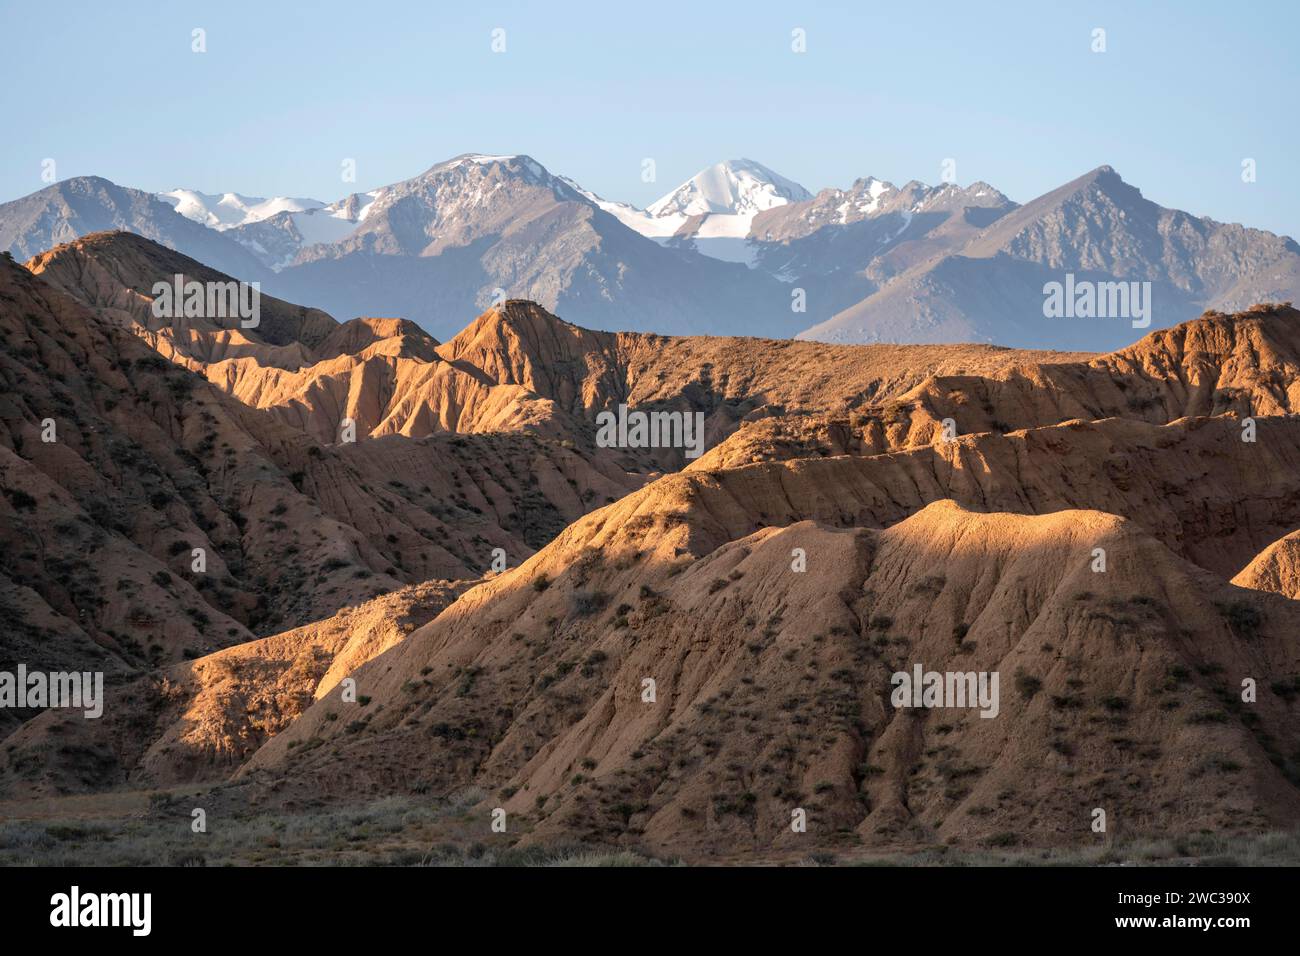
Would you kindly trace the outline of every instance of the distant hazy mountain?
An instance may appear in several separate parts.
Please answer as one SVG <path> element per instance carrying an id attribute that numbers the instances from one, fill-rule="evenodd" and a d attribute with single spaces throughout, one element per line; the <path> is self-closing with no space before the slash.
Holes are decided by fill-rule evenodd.
<path id="1" fill-rule="evenodd" d="M 1126 345 L 1150 330 L 1187 320 L 1208 308 L 1233 311 L 1260 301 L 1295 300 L 1300 292 L 1300 248 L 1289 238 L 1159 207 L 1105 166 L 1021 207 L 988 183 L 896 186 L 871 176 L 811 195 L 802 186 L 751 160 L 733 160 L 708 167 L 645 209 L 601 197 L 524 155 L 466 154 L 436 165 L 417 177 L 331 202 L 174 190 L 160 198 L 94 178 L 70 180 L 0 207 L 0 245 L 24 257 L 92 231 L 117 228 L 137 232 L 238 278 L 263 278 L 266 291 L 346 317 L 379 313 L 410 318 L 438 337 L 454 332 L 461 318 L 506 298 L 528 298 L 584 326 L 613 330 L 788 336 L 839 342 L 987 342 L 1014 346 L 1104 350 Z M 1151 324 L 1143 316 L 1047 317 L 1045 288 L 1137 282 Z"/>
<path id="2" fill-rule="evenodd" d="M 479 311 L 505 297 L 532 299 L 578 323 L 609 330 L 645 329 L 672 333 L 725 333 L 735 330 L 737 317 L 744 316 L 744 330 L 753 334 L 787 337 L 802 328 L 804 318 L 791 310 L 789 292 L 774 278 L 682 248 L 669 248 L 636 233 L 589 196 L 529 157 L 468 154 L 434 166 L 419 176 L 381 189 L 353 231 L 338 241 L 303 248 L 292 266 L 282 270 L 269 285 L 278 294 L 312 303 L 337 315 L 396 314 L 416 320 L 438 337 L 453 333 L 465 313 Z"/>
<path id="3" fill-rule="evenodd" d="M 246 222 L 229 230 L 228 234 L 274 272 L 291 266 L 304 250 L 314 245 L 336 242 L 349 236 L 356 228 L 371 202 L 349 202 L 357 197 L 350 198 L 324 207 L 299 211 L 281 211 L 265 219 Z"/>
<path id="4" fill-rule="evenodd" d="M 807 201 L 780 206 L 758 214 L 753 221 L 750 240 L 755 266 L 807 291 L 808 314 L 814 322 L 827 318 L 873 294 L 892 276 L 934 256 L 961 247 L 982 228 L 1017 206 L 989 184 L 978 182 L 964 189 L 950 183 L 935 188 L 912 180 L 901 188 L 872 177 L 857 180 L 848 190 L 826 189 Z"/>
<path id="5" fill-rule="evenodd" d="M 959 243 L 930 244 L 927 255 L 906 255 L 900 245 L 892 271 L 888 254 L 866 271 L 880 284 L 871 294 L 801 334 L 800 338 L 842 342 L 906 341 L 913 342 L 983 341 L 1016 346 L 1097 349 L 1118 347 L 1140 337 L 1147 329 L 1174 325 L 1207 309 L 1238 310 L 1260 300 L 1292 300 L 1300 290 L 1300 248 L 1292 239 L 1159 207 L 1105 165 L 1025 205 L 1000 214 L 983 229 L 958 231 Z M 1149 283 L 1150 326 L 1135 326 L 1136 316 L 1048 318 L 1044 313 L 1045 286 L 1071 284 Z"/>
<path id="6" fill-rule="evenodd" d="M 16 258 L 23 259 L 93 232 L 108 230 L 127 230 L 181 252 L 213 268 L 249 282 L 257 279 L 266 271 L 257 260 L 232 239 L 177 212 L 172 205 L 147 192 L 119 186 L 107 180 L 94 176 L 68 179 L 17 200 L 0 204 L 0 249 L 10 250 Z"/>

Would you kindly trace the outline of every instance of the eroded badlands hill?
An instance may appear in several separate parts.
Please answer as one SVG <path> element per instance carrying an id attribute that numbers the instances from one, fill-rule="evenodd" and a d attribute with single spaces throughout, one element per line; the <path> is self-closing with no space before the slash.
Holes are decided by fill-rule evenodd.
<path id="1" fill-rule="evenodd" d="M 807 809 L 815 846 L 989 840 L 1008 831 L 1027 844 L 1085 841 L 1095 805 L 1129 833 L 1251 828 L 1283 824 L 1300 810 L 1291 699 L 1275 693 L 1246 713 L 1237 696 L 1241 677 L 1297 673 L 1300 663 L 1290 632 L 1300 621 L 1296 606 L 1283 598 L 1236 589 L 1175 555 L 1133 522 L 1100 512 L 1068 510 L 1041 516 L 972 513 L 939 501 L 882 532 L 803 521 L 717 543 L 697 536 L 692 515 L 665 527 L 592 515 L 516 572 L 469 592 L 434 621 L 355 675 L 372 703 L 342 712 L 362 725 L 346 733 L 325 716 L 343 705 L 323 700 L 257 754 L 242 775 L 249 782 L 279 781 L 294 793 L 387 792 L 414 784 L 438 792 L 469 780 L 492 790 L 488 801 L 527 821 L 531 840 L 573 838 L 638 845 L 696 856 L 808 848 L 790 829 L 792 808 Z M 889 703 L 890 675 L 918 664 L 937 670 L 997 671 L 1002 675 L 1001 711 L 991 720 L 972 710 L 897 710 Z M 1096 547 L 1108 550 L 1107 572 L 1090 569 Z M 807 554 L 808 572 L 792 571 L 795 548 Z M 653 704 L 642 697 L 646 677 L 657 682 Z"/>
<path id="2" fill-rule="evenodd" d="M 717 449 L 700 467 L 792 456 L 867 454 L 932 443 L 948 418 L 959 434 L 1033 427 L 1075 419 L 1122 417 L 1162 423 L 1187 415 L 1291 413 L 1300 394 L 1300 312 L 1271 305 L 1235 317 L 1213 313 L 1171 329 L 1157 331 L 1125 350 L 1095 357 L 972 346 L 839 346 L 757 339 L 672 337 L 591 331 L 563 322 L 534 304 L 513 301 L 483 314 L 454 338 L 440 345 L 407 321 L 357 318 L 327 334 L 285 304 L 267 299 L 281 346 L 258 341 L 237 329 L 160 328 L 149 312 L 151 283 L 177 272 L 208 277 L 210 270 L 139 237 L 119 233 L 91 236 L 39 256 L 28 266 L 94 308 L 123 317 L 161 353 L 203 374 L 225 391 L 326 442 L 337 441 L 342 420 L 352 418 L 362 436 L 523 431 L 571 442 L 609 478 L 634 488 L 640 475 L 690 464 L 679 451 L 606 450 L 595 447 L 595 414 L 623 402 L 636 409 L 703 412 L 708 446 Z M 283 341 L 296 324 L 304 329 L 296 341 Z"/>
<path id="3" fill-rule="evenodd" d="M 1259 306 L 1234 316 L 1210 313 L 1195 321 L 1155 332 L 1126 349 L 1080 361 L 1061 361 L 1053 355 L 1030 362 L 1019 362 L 982 374 L 935 374 L 903 394 L 846 413 L 772 417 L 746 424 L 690 467 L 705 468 L 790 457 L 822 457 L 835 454 L 867 454 L 928 444 L 942 438 L 945 419 L 956 435 L 1010 431 L 1081 419 L 1124 418 L 1162 424 L 1187 416 L 1293 414 L 1300 406 L 1300 312 L 1288 306 Z"/>
<path id="4" fill-rule="evenodd" d="M 264 639 L 247 642 L 194 660 L 171 665 L 134 679 L 110 682 L 102 719 L 88 722 L 52 709 L 30 721 L 0 744 L 0 794 L 48 795 L 221 779 L 235 770 L 262 745 L 359 666 L 393 646 L 444 608 L 472 582 L 431 581 L 398 589 L 355 607 L 348 607 L 329 618 Z"/>
<path id="5" fill-rule="evenodd" d="M 456 337 L 440 345 L 407 321 L 361 318 L 337 327 L 307 320 L 294 307 L 263 296 L 275 328 L 290 338 L 184 320 L 164 324 L 151 313 L 153 283 L 179 274 L 205 281 L 226 279 L 177 253 L 130 234 L 104 232 L 61 246 L 30 261 L 29 268 L 103 315 L 118 319 L 167 358 L 191 368 L 246 404 L 265 409 L 323 442 L 337 442 L 343 418 L 355 420 L 359 436 L 522 431 L 572 441 L 608 475 L 681 468 L 681 451 L 608 453 L 594 447 L 596 413 L 623 403 L 641 409 L 703 412 L 710 445 L 733 432 L 743 420 L 787 415 L 842 414 L 898 398 L 934 375 L 982 375 L 1049 355 L 978 346 L 859 348 L 763 339 L 678 337 L 592 331 L 561 321 L 533 303 L 512 300 L 479 316 Z"/>
<path id="6" fill-rule="evenodd" d="M 1297 812 L 1294 707 L 1300 652 L 1291 635 L 1299 609 L 1283 597 L 1232 587 L 1225 578 L 1286 528 L 1300 525 L 1300 425 L 1290 418 L 1260 419 L 1256 443 L 1242 442 L 1237 420 L 1221 416 L 1158 426 L 1115 419 L 964 438 L 955 443 L 873 457 L 788 461 L 667 477 L 578 522 L 521 568 L 467 593 L 427 627 L 355 674 L 372 704 L 351 710 L 361 727 L 345 733 L 325 716 L 339 705 L 322 701 L 258 752 L 241 776 L 252 786 L 271 780 L 295 795 L 386 791 L 414 784 L 437 792 L 474 782 L 492 790 L 495 802 L 526 818 L 536 839 L 574 835 L 702 854 L 789 847 L 791 806 L 814 807 L 824 841 L 991 840 L 1011 831 L 1027 843 L 1082 841 L 1092 807 L 1103 805 L 1132 833 L 1281 826 Z M 919 663 L 936 670 L 997 670 L 1008 711 L 992 721 L 962 712 L 915 717 L 886 706 L 889 675 Z M 1247 676 L 1261 686 L 1259 703 L 1246 708 L 1238 694 Z M 642 704 L 642 679 L 658 682 L 658 703 Z M 809 572 L 791 570 L 795 547 L 806 552 Z M 1106 572 L 1092 571 L 1098 546 L 1107 552 Z"/>
<path id="7" fill-rule="evenodd" d="M 1300 599 L 1300 529 L 1282 537 L 1266 548 L 1233 578 L 1233 583 L 1240 586 L 1279 593 L 1293 599 Z"/>
<path id="8" fill-rule="evenodd" d="M 480 436 L 439 435 L 413 442 L 384 439 L 357 445 L 325 445 L 226 394 L 162 357 L 136 334 L 86 308 L 6 259 L 0 263 L 0 487 L 0 584 L 10 626 L 5 661 L 53 667 L 95 660 L 147 666 L 193 656 L 328 616 L 341 607 L 428 578 L 477 578 L 488 568 L 495 547 L 517 562 L 580 514 L 618 494 L 623 485 L 603 477 L 570 450 L 530 435 Z M 195 571 L 195 549 L 202 549 L 203 571 Z"/>

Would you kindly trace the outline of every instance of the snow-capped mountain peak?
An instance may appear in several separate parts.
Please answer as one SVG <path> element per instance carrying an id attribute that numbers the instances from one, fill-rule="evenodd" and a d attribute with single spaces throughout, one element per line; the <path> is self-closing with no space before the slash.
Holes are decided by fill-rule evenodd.
<path id="1" fill-rule="evenodd" d="M 194 190 L 179 188 L 158 194 L 158 198 L 170 204 L 184 217 L 221 231 L 264 220 L 283 212 L 297 213 L 322 208 L 326 203 L 310 198 L 276 197 L 271 198 L 251 197 L 232 192 L 220 194 L 207 194 Z"/>
<path id="2" fill-rule="evenodd" d="M 563 178 L 554 176 L 532 157 L 522 154 L 500 154 L 465 153 L 434 165 L 419 176 L 393 186 L 397 188 L 409 184 L 415 189 L 423 188 L 430 183 L 445 184 L 459 180 L 448 180 L 448 175 L 460 172 L 476 179 L 486 174 L 493 174 L 506 178 L 512 178 L 533 184 L 555 187 L 557 183 L 564 182 Z"/>
<path id="3" fill-rule="evenodd" d="M 605 200 L 569 181 L 567 185 L 638 233 L 663 243 L 678 240 L 691 243 L 697 251 L 714 258 L 753 264 L 753 251 L 746 243 L 753 219 L 759 212 L 812 198 L 804 187 L 751 160 L 739 159 L 718 163 L 705 169 L 644 210 L 625 203 Z"/>
<path id="4" fill-rule="evenodd" d="M 652 217 L 711 215 L 750 216 L 773 207 L 811 198 L 811 194 L 802 186 L 751 160 L 737 159 L 718 163 L 703 170 L 649 207 L 647 211 Z"/>
<path id="5" fill-rule="evenodd" d="M 308 198 L 277 197 L 271 198 L 252 197 L 232 192 L 213 194 L 179 188 L 158 195 L 159 199 L 169 203 L 183 216 L 217 231 L 226 233 L 266 265 L 277 271 L 291 264 L 302 249 L 315 245 L 336 242 L 351 234 L 364 219 L 384 190 L 353 194 L 330 204 Z"/>

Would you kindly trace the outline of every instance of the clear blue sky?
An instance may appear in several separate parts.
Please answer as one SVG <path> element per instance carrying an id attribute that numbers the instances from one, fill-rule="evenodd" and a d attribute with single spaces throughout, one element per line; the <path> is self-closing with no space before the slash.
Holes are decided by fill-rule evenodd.
<path id="1" fill-rule="evenodd" d="M 762 2 L 532 3 L 350 2 L 0 2 L 0 61 L 4 66 L 0 201 L 41 189 L 40 163 L 54 157 L 59 179 L 94 173 L 137 188 L 334 198 L 406 178 L 460 152 L 524 153 L 606 197 L 645 205 L 711 162 L 744 155 L 814 189 L 870 174 L 893 181 L 939 181 L 941 160 L 954 157 L 959 183 L 985 179 L 1022 202 L 1105 162 L 1161 204 L 1294 235 L 1300 234 L 1300 127 L 1298 115 L 1300 2 L 950 2 L 872 3 Z M 341 183 L 340 162 L 357 159 L 357 184 Z M 191 53 L 192 28 L 207 30 L 207 53 Z M 791 52 L 791 29 L 807 30 L 807 53 Z M 1107 53 L 1089 50 L 1094 27 L 1107 30 Z M 1257 160 L 1257 183 L 1240 181 L 1245 156 Z M 657 183 L 640 181 L 644 157 L 657 161 Z M 506 53 L 492 53 L 490 32 L 506 30 Z"/>

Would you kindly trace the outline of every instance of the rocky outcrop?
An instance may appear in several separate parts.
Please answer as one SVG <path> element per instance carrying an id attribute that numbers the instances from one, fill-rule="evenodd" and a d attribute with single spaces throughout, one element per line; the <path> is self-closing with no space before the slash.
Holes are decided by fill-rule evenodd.
<path id="1" fill-rule="evenodd" d="M 1262 551 L 1232 579 L 1232 583 L 1242 587 L 1278 593 L 1293 599 L 1300 600 L 1300 529 L 1280 538 Z"/>
<path id="2" fill-rule="evenodd" d="M 109 682 L 102 719 L 87 722 L 52 709 L 32 720 L 0 745 L 0 791 L 6 798 L 48 796 L 116 788 L 162 786 L 222 779 L 356 668 L 404 639 L 410 632 L 432 619 L 473 582 L 431 581 L 398 589 L 357 606 L 344 608 L 329 618 L 260 640 L 249 641 L 189 662 L 174 664 L 128 682 Z"/>

